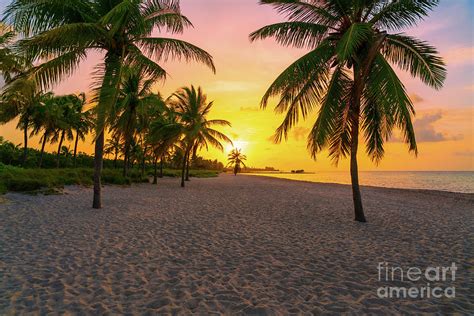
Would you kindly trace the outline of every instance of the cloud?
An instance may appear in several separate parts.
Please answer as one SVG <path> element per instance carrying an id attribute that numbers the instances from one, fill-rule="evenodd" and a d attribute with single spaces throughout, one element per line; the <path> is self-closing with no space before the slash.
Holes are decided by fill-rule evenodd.
<path id="1" fill-rule="evenodd" d="M 306 138 L 310 130 L 308 128 L 302 127 L 297 127 L 293 129 L 293 136 L 296 141 L 299 141 Z"/>
<path id="2" fill-rule="evenodd" d="M 438 113 L 427 114 L 422 117 L 418 119 L 414 122 L 414 127 L 416 135 L 417 141 L 422 142 L 437 142 L 453 140 L 458 140 L 463 138 L 462 135 L 453 136 L 449 136 L 444 133 L 438 132 L 434 129 L 434 123 L 442 119 L 442 112 L 436 112 Z"/>
<path id="3" fill-rule="evenodd" d="M 456 135 L 448 135 L 445 133 L 436 131 L 435 127 L 435 123 L 441 120 L 443 116 L 442 112 L 432 113 L 426 114 L 420 118 L 416 119 L 413 124 L 415 132 L 417 143 L 426 142 L 435 142 L 452 141 L 464 139 L 462 134 Z M 390 141 L 395 142 L 402 142 L 403 138 L 399 135 L 397 136 L 393 136 Z"/>
<path id="4" fill-rule="evenodd" d="M 420 96 L 414 93 L 413 93 L 409 95 L 409 97 L 413 103 L 419 103 L 424 101 L 424 99 Z"/>
<path id="5" fill-rule="evenodd" d="M 247 107 L 240 107 L 240 111 L 243 112 L 256 112 L 260 110 L 260 108 L 256 106 L 251 106 Z"/>

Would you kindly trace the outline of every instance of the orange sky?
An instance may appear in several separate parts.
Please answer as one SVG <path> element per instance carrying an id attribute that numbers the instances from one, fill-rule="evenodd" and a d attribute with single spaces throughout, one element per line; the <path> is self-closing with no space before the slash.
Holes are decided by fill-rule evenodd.
<path id="1" fill-rule="evenodd" d="M 278 145 L 273 144 L 269 139 L 281 121 L 281 117 L 274 114 L 271 107 L 264 111 L 259 109 L 260 98 L 277 75 L 306 51 L 281 47 L 271 40 L 249 43 L 248 34 L 261 26 L 284 20 L 268 7 L 258 5 L 256 0 L 181 0 L 183 13 L 192 21 L 195 27 L 179 37 L 199 46 L 213 55 L 217 69 L 216 75 L 202 65 L 171 62 L 163 63 L 170 76 L 166 82 L 158 84 L 155 88 L 167 96 L 180 86 L 192 84 L 201 86 L 215 104 L 212 116 L 229 120 L 233 127 L 224 130 L 242 149 L 248 158 L 248 165 L 257 167 L 272 166 L 283 170 L 304 169 L 308 171 L 327 170 L 348 170 L 348 161 L 342 161 L 337 169 L 327 157 L 327 152 L 322 152 L 315 163 L 306 150 L 306 138 L 309 128 L 315 120 L 315 113 L 293 130 L 289 140 Z M 467 0 L 443 1 L 441 6 L 424 22 L 417 27 L 405 31 L 430 42 L 438 48 L 448 65 L 448 78 L 442 91 L 431 90 L 405 73 L 400 75 L 415 103 L 417 114 L 415 122 L 419 151 L 418 158 L 408 153 L 406 145 L 393 141 L 386 144 L 386 154 L 379 166 L 375 166 L 365 155 L 363 146 L 360 151 L 360 170 L 474 170 L 473 108 L 474 102 L 474 38 L 473 33 L 474 3 Z M 89 90 L 90 73 L 100 56 L 92 54 L 75 75 L 56 88 L 57 93 L 62 94 Z M 12 123 L 0 127 L 0 135 L 17 143 L 21 143 L 21 136 Z M 212 150 L 202 156 L 225 161 L 226 154 Z M 92 153 L 92 146 L 89 141 L 81 146 L 80 150 Z M 38 146 L 38 138 L 31 140 L 32 145 Z M 8 1 L 0 0 L 1 10 Z"/>

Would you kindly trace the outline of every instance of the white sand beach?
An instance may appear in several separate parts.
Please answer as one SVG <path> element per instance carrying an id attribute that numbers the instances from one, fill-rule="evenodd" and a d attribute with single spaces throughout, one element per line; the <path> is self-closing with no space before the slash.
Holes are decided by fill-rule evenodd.
<path id="1" fill-rule="evenodd" d="M 180 188 L 177 179 L 160 179 L 159 185 L 108 186 L 104 187 L 103 210 L 91 209 L 91 188 L 67 187 L 64 195 L 33 196 L 8 193 L 0 207 L 0 314 L 10 315 L 27 313 L 112 314 L 227 314 L 270 315 L 338 313 L 441 313 L 473 314 L 474 195 L 429 191 L 404 190 L 362 187 L 368 224 L 353 222 L 352 197 L 350 187 L 344 185 L 309 183 L 242 175 L 236 176 L 222 175 L 218 178 L 193 179 L 185 189 Z M 387 262 L 393 266 L 410 267 L 447 266 L 454 262 L 458 268 L 455 281 L 441 284 L 456 287 L 456 297 L 412 299 L 378 298 L 376 289 L 389 283 L 378 280 L 378 262 Z M 422 286 L 423 282 L 404 281 L 388 284 L 394 286 Z"/>

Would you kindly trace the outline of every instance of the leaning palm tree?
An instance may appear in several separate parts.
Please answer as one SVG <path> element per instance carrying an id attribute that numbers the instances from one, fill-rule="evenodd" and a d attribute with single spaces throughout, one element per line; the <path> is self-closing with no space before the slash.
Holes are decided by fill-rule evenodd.
<path id="1" fill-rule="evenodd" d="M 422 19 L 438 4 L 438 0 L 363 0 L 359 1 L 335 0 L 261 0 L 260 4 L 268 4 L 287 17 L 288 21 L 263 27 L 250 35 L 252 41 L 273 37 L 282 45 L 310 49 L 308 53 L 289 66 L 271 85 L 260 103 L 265 109 L 271 96 L 281 96 L 275 110 L 280 113 L 287 112 L 284 120 L 276 131 L 275 141 L 280 142 L 297 123 L 300 115 L 305 119 L 312 110 L 319 106 L 316 121 L 308 137 L 308 148 L 314 158 L 324 149 L 329 148 L 329 154 L 336 166 L 340 159 L 350 155 L 350 167 L 355 215 L 355 220 L 365 222 L 359 184 L 357 158 L 359 131 L 363 131 L 367 153 L 376 164 L 384 156 L 384 142 L 390 138 L 395 127 L 400 129 L 411 152 L 418 153 L 411 117 L 415 114 L 413 103 L 408 96 L 404 86 L 391 66 L 393 64 L 419 78 L 426 84 L 436 89 L 441 89 L 446 76 L 446 69 L 435 48 L 420 40 L 402 33 L 389 34 L 389 32 L 412 26 Z"/>
<path id="2" fill-rule="evenodd" d="M 183 87 L 173 94 L 170 101 L 175 107 L 181 122 L 183 124 L 184 136 L 182 140 L 182 147 L 184 154 L 182 166 L 182 177 L 181 186 L 184 187 L 186 170 L 189 170 L 189 162 L 192 154 L 194 158 L 199 150 L 203 148 L 208 149 L 210 144 L 223 152 L 223 148 L 221 141 L 232 143 L 229 137 L 213 128 L 213 126 L 229 126 L 231 125 L 227 120 L 217 119 L 208 120 L 207 118 L 214 102 L 207 102 L 207 97 L 199 86 L 197 91 L 194 86 L 190 87 Z"/>
<path id="3" fill-rule="evenodd" d="M 233 166 L 233 172 L 236 177 L 237 173 L 241 171 L 241 165 L 243 165 L 246 169 L 246 166 L 244 162 L 247 158 L 246 156 L 242 154 L 240 149 L 234 148 L 228 155 L 228 163 L 226 167 L 231 166 Z"/>
<path id="4" fill-rule="evenodd" d="M 66 76 L 72 74 L 91 51 L 101 51 L 105 57 L 97 68 L 95 89 L 97 97 L 95 136 L 94 208 L 101 208 L 101 178 L 104 141 L 104 131 L 114 116 L 113 109 L 117 100 L 123 66 L 132 63 L 143 65 L 146 72 L 162 79 L 166 78 L 166 72 L 156 62 L 173 58 L 201 61 L 215 71 L 211 55 L 199 48 L 184 41 L 169 38 L 153 37 L 152 34 L 155 29 L 172 33 L 179 33 L 192 24 L 182 15 L 178 0 L 155 0 L 151 1 L 139 0 L 75 0 L 47 1 L 13 0 L 6 10 L 4 20 L 14 26 L 25 38 L 19 42 L 19 47 L 28 53 L 29 57 L 46 61 L 37 68 L 36 77 L 43 86 L 49 86 L 56 83 Z"/>

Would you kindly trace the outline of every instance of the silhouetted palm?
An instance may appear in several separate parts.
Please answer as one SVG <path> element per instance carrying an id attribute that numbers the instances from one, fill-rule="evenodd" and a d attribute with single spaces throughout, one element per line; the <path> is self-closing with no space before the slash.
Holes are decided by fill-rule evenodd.
<path id="1" fill-rule="evenodd" d="M 207 97 L 199 86 L 197 90 L 193 86 L 182 88 L 172 95 L 172 102 L 179 116 L 180 121 L 183 126 L 183 133 L 184 135 L 182 140 L 184 155 L 182 167 L 182 177 L 181 186 L 184 187 L 185 176 L 185 172 L 189 165 L 190 155 L 195 156 L 198 150 L 204 148 L 208 149 L 209 145 L 223 151 L 223 146 L 220 141 L 231 143 L 233 142 L 224 134 L 214 129 L 213 126 L 228 126 L 232 125 L 227 120 L 216 119 L 208 120 L 207 117 L 213 105 L 213 102 L 207 102 Z"/>
<path id="2" fill-rule="evenodd" d="M 287 17 L 288 21 L 263 27 L 250 35 L 251 41 L 273 37 L 282 45 L 310 49 L 308 53 L 289 66 L 272 84 L 262 99 L 262 107 L 266 107 L 271 96 L 281 96 L 275 110 L 279 113 L 286 112 L 286 117 L 276 132 L 275 139 L 278 142 L 287 137 L 289 129 L 296 125 L 300 115 L 304 118 L 316 107 L 320 106 L 316 121 L 308 138 L 308 148 L 314 157 L 325 148 L 329 148 L 329 155 L 336 165 L 341 157 L 351 156 L 351 177 L 356 221 L 365 221 L 359 186 L 357 159 L 359 129 L 363 130 L 368 154 L 377 164 L 384 155 L 384 144 L 390 137 L 394 128 L 400 129 L 411 152 L 418 153 L 412 122 L 414 108 L 404 86 L 390 64 L 393 64 L 419 78 L 426 84 L 437 89 L 441 88 L 446 76 L 446 69 L 435 48 L 420 40 L 402 33 L 392 34 L 387 33 L 414 25 L 422 19 L 438 4 L 439 0 L 401 0 L 397 1 L 375 0 L 348 1 L 344 0 L 261 0 L 260 4 L 268 4 Z"/>
<path id="3" fill-rule="evenodd" d="M 226 167 L 231 166 L 233 166 L 233 172 L 236 177 L 237 173 L 241 171 L 241 165 L 246 166 L 244 162 L 247 158 L 246 156 L 242 154 L 240 149 L 234 148 L 228 155 L 228 163 Z"/>

